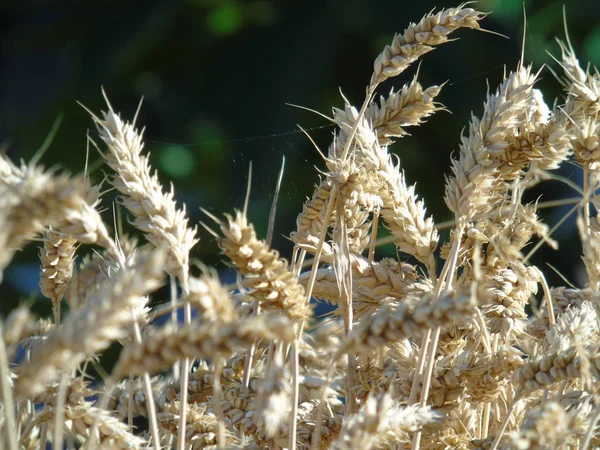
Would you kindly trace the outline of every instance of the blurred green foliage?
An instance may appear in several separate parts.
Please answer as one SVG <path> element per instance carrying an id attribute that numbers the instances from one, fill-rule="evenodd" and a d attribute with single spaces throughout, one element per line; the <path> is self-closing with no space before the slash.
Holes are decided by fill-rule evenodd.
<path id="1" fill-rule="evenodd" d="M 4 26 L 0 27 L 0 141 L 14 160 L 29 160 L 39 148 L 57 116 L 64 113 L 63 123 L 41 164 L 59 166 L 74 173 L 84 170 L 88 135 L 96 140 L 92 122 L 77 100 L 96 113 L 105 108 L 100 88 L 104 87 L 115 109 L 131 119 L 143 97 L 138 123 L 145 131 L 147 149 L 166 189 L 173 182 L 178 201 L 186 204 L 193 224 L 203 221 L 199 205 L 219 214 L 242 207 L 250 160 L 254 168 L 249 216 L 264 237 L 279 166 L 284 155 L 287 163 L 277 217 L 274 244 L 286 256 L 291 247 L 285 236 L 292 230 L 305 197 L 310 195 L 323 162 L 297 124 L 308 130 L 319 147 L 325 152 L 334 131 L 328 121 L 318 115 L 285 104 L 300 105 L 330 115 L 332 106 L 342 106 L 340 90 L 355 104 L 361 104 L 374 59 L 394 35 L 435 7 L 456 6 L 449 1 L 317 0 L 203 0 L 145 1 L 89 0 L 85 2 L 38 0 L 4 0 L 0 5 Z M 380 88 L 382 94 L 409 81 L 418 69 L 422 85 L 446 83 L 439 99 L 453 114 L 441 112 L 393 146 L 406 172 L 437 222 L 451 218 L 443 201 L 443 177 L 449 170 L 449 154 L 457 149 L 461 130 L 468 125 L 471 111 L 479 115 L 488 87 L 495 88 L 505 71 L 515 67 L 520 57 L 523 31 L 523 2 L 519 0 L 481 0 L 475 7 L 492 12 L 482 23 L 493 34 L 466 30 L 457 33 L 458 39 L 425 56 L 420 65 Z M 558 55 L 555 37 L 564 38 L 563 2 L 572 42 L 582 59 L 600 65 L 600 3 L 592 1 L 525 1 L 528 28 L 525 39 L 525 58 L 539 68 L 544 64 L 557 68 L 548 53 Z M 564 243 L 560 254 L 544 248 L 534 261 L 553 279 L 558 279 L 544 264 L 550 262 L 573 281 L 577 275 L 579 259 L 572 220 L 559 230 Z M 37 244 L 33 244 L 18 255 L 12 267 L 29 281 L 5 276 L 3 310 L 36 286 Z M 209 266 L 221 260 L 213 238 L 201 229 L 201 241 L 193 256 Z M 539 84 L 549 101 L 562 94 L 560 85 L 546 69 Z M 571 195 L 561 184 L 553 183 L 531 195 L 545 199 Z M 115 193 L 107 191 L 103 202 L 109 224 Z M 578 181 L 578 168 L 567 164 L 561 174 Z M 109 170 L 101 165 L 91 176 L 100 183 Z M 550 222 L 556 222 L 565 208 L 543 213 Z M 92 145 L 89 156 L 91 168 L 100 157 Z"/>

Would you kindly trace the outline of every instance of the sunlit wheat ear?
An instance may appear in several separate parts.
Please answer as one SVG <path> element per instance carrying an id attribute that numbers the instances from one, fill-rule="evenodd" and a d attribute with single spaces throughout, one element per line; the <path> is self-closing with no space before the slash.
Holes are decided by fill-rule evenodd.
<path id="1" fill-rule="evenodd" d="M 315 188 L 311 198 L 306 201 L 303 206 L 302 212 L 298 215 L 296 223 L 296 229 L 297 233 L 308 233 L 313 236 L 319 236 L 324 225 L 323 220 L 331 190 L 331 182 L 328 178 L 319 183 Z M 335 217 L 332 217 L 326 226 L 328 227 L 335 221 Z"/>
<path id="2" fill-rule="evenodd" d="M 484 282 L 477 287 L 478 295 L 482 302 L 481 310 L 491 333 L 500 333 L 505 340 L 509 335 L 521 335 L 525 330 L 527 316 L 525 309 L 530 297 L 538 292 L 539 270 L 533 266 L 527 267 L 516 259 L 509 263 L 499 261 L 497 265 L 491 264 L 485 267 Z M 494 261 L 493 254 L 489 261 Z"/>
<path id="3" fill-rule="evenodd" d="M 124 336 L 126 328 L 131 325 L 132 319 L 131 311 L 136 309 L 147 301 L 146 295 L 156 289 L 162 281 L 162 264 L 164 260 L 164 253 L 157 251 L 149 253 L 139 253 L 134 264 L 129 267 L 122 267 L 111 279 L 106 279 L 99 291 L 89 299 L 88 303 L 71 312 L 60 328 L 49 333 L 45 341 L 34 349 L 31 360 L 20 365 L 18 369 L 19 377 L 15 387 L 17 394 L 26 398 L 44 391 L 47 383 L 56 380 L 61 372 L 73 370 L 87 359 L 108 347 L 110 343 Z"/>
<path id="4" fill-rule="evenodd" d="M 73 272 L 73 277 L 66 295 L 66 299 L 69 306 L 72 309 L 82 305 L 85 301 L 96 293 L 101 286 L 104 280 L 114 275 L 119 269 L 123 259 L 130 262 L 134 257 L 138 248 L 138 239 L 125 235 L 120 235 L 119 239 L 117 252 L 112 249 L 99 252 L 94 252 L 83 257 L 77 268 Z"/>
<path id="5" fill-rule="evenodd" d="M 385 303 L 396 301 L 408 300 L 421 297 L 427 293 L 433 291 L 433 286 L 428 278 L 420 277 L 416 268 L 409 264 L 400 263 L 390 258 L 385 258 L 378 262 L 362 264 L 353 266 L 353 304 L 356 321 L 360 321 L 363 316 L 369 316 Z M 313 293 L 313 297 L 338 305 L 340 304 L 340 294 L 336 279 L 337 275 L 332 268 L 324 268 L 318 270 Z M 299 281 L 306 284 L 310 272 L 300 274 Z"/>
<path id="6" fill-rule="evenodd" d="M 108 233 L 97 211 L 87 202 L 88 184 L 84 179 L 58 175 L 45 171 L 38 167 L 30 165 L 17 168 L 5 159 L 4 163 L 11 169 L 10 174 L 0 179 L 0 193 L 2 193 L 0 204 L 0 220 L 3 224 L 0 241 L 4 243 L 3 250 L 0 254 L 0 268 L 5 267 L 10 261 L 15 251 L 20 250 L 26 242 L 32 239 L 48 225 L 56 226 L 67 221 L 65 233 L 81 242 L 110 246 L 110 240 Z"/>
<path id="7" fill-rule="evenodd" d="M 60 323 L 60 302 L 64 296 L 72 276 L 73 268 L 73 263 L 77 241 L 73 238 L 61 238 L 54 230 L 49 230 L 44 233 L 43 238 L 44 247 L 40 251 L 40 259 L 42 266 L 42 270 L 40 280 L 40 291 L 53 302 L 53 309 L 55 317 L 55 322 Z"/>
<path id="8" fill-rule="evenodd" d="M 549 326 L 546 331 L 546 343 L 550 351 L 567 351 L 570 347 L 582 348 L 599 344 L 599 322 L 597 312 L 595 306 L 590 302 L 585 302 L 578 306 L 573 305 L 557 316 L 555 324 Z"/>
<path id="9" fill-rule="evenodd" d="M 415 75 L 410 84 L 405 84 L 400 91 L 396 91 L 392 88 L 387 96 L 380 96 L 379 103 L 375 101 L 369 104 L 365 112 L 365 120 L 372 125 L 378 140 L 379 145 L 384 146 L 394 143 L 393 138 L 398 138 L 408 134 L 407 127 L 416 126 L 424 123 L 426 118 L 438 111 L 444 110 L 442 105 L 434 101 L 441 91 L 441 86 L 431 86 L 424 90 Z M 354 123 L 358 112 L 346 102 L 344 110 L 334 108 L 334 114 L 335 122 L 339 125 L 343 123 Z"/>
<path id="10" fill-rule="evenodd" d="M 510 441 L 515 448 L 542 448 L 546 447 L 557 448 L 570 440 L 569 418 L 563 405 L 552 401 L 548 401 L 537 407 L 527 412 L 521 429 L 516 433 L 511 436 Z"/>
<path id="11" fill-rule="evenodd" d="M 431 295 L 427 295 L 420 299 L 407 300 L 394 306 L 383 305 L 374 315 L 362 320 L 349 336 L 342 348 L 347 351 L 369 352 L 374 348 L 408 337 L 413 337 L 419 335 L 428 330 L 446 326 L 453 326 L 459 321 L 468 319 L 474 312 L 472 300 L 468 297 L 460 296 L 454 297 L 449 295 L 434 301 Z"/>
<path id="12" fill-rule="evenodd" d="M 510 379 L 514 372 L 523 365 L 523 353 L 513 347 L 509 347 L 493 353 L 471 352 L 467 351 L 465 357 L 460 359 L 462 368 L 456 371 L 458 373 L 457 378 L 461 386 L 465 387 L 464 393 L 466 400 L 475 406 L 484 404 L 498 400 L 506 386 L 510 383 Z"/>
<path id="13" fill-rule="evenodd" d="M 507 139 L 513 136 L 520 121 L 525 120 L 527 109 L 531 101 L 531 90 L 536 78 L 529 68 L 521 67 L 516 72 L 509 74 L 495 93 L 489 95 L 485 104 L 481 120 L 473 116 L 468 135 L 462 137 L 458 158 L 452 161 L 453 176 L 447 178 L 445 200 L 450 210 L 455 213 L 460 226 L 464 223 L 482 218 L 503 201 L 507 194 L 507 188 L 500 173 L 501 159 L 497 159 L 508 146 Z"/>
<path id="14" fill-rule="evenodd" d="M 165 194 L 156 174 L 152 172 L 147 155 L 142 154 L 143 148 L 142 133 L 136 130 L 134 124 L 123 121 L 108 103 L 108 111 L 104 113 L 102 118 L 94 117 L 100 137 L 109 150 L 102 154 L 106 162 L 116 173 L 112 178 L 111 182 L 122 195 L 122 203 L 134 217 L 133 225 L 145 233 L 146 239 L 157 247 L 162 247 L 168 250 L 165 271 L 170 274 L 179 277 L 185 290 L 186 289 L 190 249 L 197 243 L 196 229 L 188 227 L 188 219 L 185 208 L 179 209 L 175 203 L 173 189 Z"/>
<path id="15" fill-rule="evenodd" d="M 179 360 L 201 356 L 212 359 L 218 355 L 230 356 L 238 349 L 249 348 L 255 340 L 262 339 L 289 342 L 293 339 L 293 328 L 290 321 L 282 317 L 265 315 L 221 323 L 192 324 L 181 327 L 177 330 L 167 327 L 147 334 L 142 343 L 134 343 L 125 348 L 120 357 L 119 361 L 113 370 L 113 377 L 117 380 L 127 374 L 158 373 Z"/>
<path id="16" fill-rule="evenodd" d="M 65 417 L 65 426 L 70 434 L 80 441 L 85 442 L 90 438 L 93 424 L 99 422 L 98 433 L 98 437 L 102 447 L 111 448 L 138 449 L 145 445 L 145 440 L 129 432 L 126 425 L 118 419 L 111 415 L 108 411 L 96 408 L 90 404 L 83 404 L 75 406 L 67 406 L 64 411 Z"/>
<path id="17" fill-rule="evenodd" d="M 559 62 L 567 78 L 562 80 L 568 95 L 567 96 L 564 108 L 570 119 L 574 130 L 584 130 L 597 121 L 596 117 L 600 109 L 600 85 L 597 72 L 595 73 L 588 68 L 584 72 L 570 44 L 566 45 L 559 40 L 562 55 Z M 576 155 L 577 150 L 574 148 Z"/>
<path id="18" fill-rule="evenodd" d="M 221 284 L 215 274 L 207 273 L 200 278 L 190 277 L 189 284 L 189 293 L 185 300 L 193 307 L 198 309 L 202 321 L 214 321 L 229 322 L 233 320 L 237 317 L 237 313 L 234 308 L 234 305 L 228 292 Z"/>
<path id="19" fill-rule="evenodd" d="M 334 173 L 341 171 L 345 177 L 343 193 L 358 202 L 367 210 L 380 211 L 386 226 L 396 238 L 395 242 L 399 250 L 413 255 L 426 264 L 433 271 L 433 254 L 437 245 L 438 235 L 431 217 L 426 217 L 425 203 L 417 197 L 414 186 L 408 186 L 399 164 L 395 163 L 387 147 L 381 147 L 371 126 L 364 120 L 359 123 L 356 132 L 356 138 L 359 145 L 355 153 L 355 162 L 343 164 L 338 167 L 336 160 L 331 160 L 328 164 L 329 169 Z M 359 114 L 348 105 L 347 110 L 350 121 L 341 117 L 339 123 L 342 131 L 354 127 Z"/>
<path id="20" fill-rule="evenodd" d="M 541 389 L 547 388 L 557 383 L 568 380 L 582 379 L 589 384 L 593 373 L 590 368 L 594 367 L 596 371 L 600 365 L 600 358 L 596 348 L 582 349 L 572 347 L 566 350 L 553 351 L 537 360 L 526 363 L 516 371 L 513 377 L 513 384 L 522 395 L 528 393 Z"/>
<path id="21" fill-rule="evenodd" d="M 454 8 L 444 9 L 437 13 L 424 16 L 418 23 L 409 25 L 402 34 L 397 34 L 390 45 L 386 46 L 382 53 L 377 57 L 374 63 L 374 70 L 371 80 L 371 85 L 376 85 L 391 77 L 397 76 L 420 57 L 431 50 L 436 46 L 449 41 L 448 35 L 459 28 L 471 28 L 476 29 L 480 28 L 478 21 L 483 18 L 484 14 L 470 8 L 465 8 L 464 4 Z"/>
<path id="22" fill-rule="evenodd" d="M 278 252 L 269 248 L 264 241 L 258 240 L 253 226 L 239 210 L 234 216 L 227 215 L 227 223 L 221 222 L 220 226 L 224 237 L 219 240 L 219 244 L 225 255 L 230 259 L 234 266 L 244 277 L 245 284 L 253 291 L 253 295 L 258 299 L 261 307 L 267 310 L 282 312 L 292 319 L 299 320 L 308 317 L 309 310 L 305 297 L 304 289 L 289 269 L 286 261 L 280 258 Z"/>
<path id="23" fill-rule="evenodd" d="M 72 234 L 77 226 L 77 222 L 82 222 L 86 217 L 77 217 L 73 214 L 46 230 L 42 236 L 43 246 L 40 250 L 41 271 L 40 280 L 40 291 L 53 302 L 53 310 L 56 322 L 60 324 L 60 303 L 66 292 L 73 273 L 73 266 L 78 239 Z M 99 188 L 88 187 L 86 200 L 90 208 L 95 208 L 99 201 Z M 94 222 L 90 222 L 88 226 L 91 232 L 79 237 L 83 241 L 87 243 L 93 243 L 95 239 L 91 226 Z"/>
<path id="24" fill-rule="evenodd" d="M 378 398 L 371 396 L 359 412 L 353 416 L 346 418 L 344 425 L 337 440 L 332 445 L 331 449 L 342 450 L 359 448 L 367 450 L 373 448 L 377 448 L 394 443 L 408 443 L 412 434 L 423 426 L 433 424 L 440 419 L 439 415 L 427 407 L 413 406 L 403 407 L 395 404 L 391 396 L 386 394 Z"/>

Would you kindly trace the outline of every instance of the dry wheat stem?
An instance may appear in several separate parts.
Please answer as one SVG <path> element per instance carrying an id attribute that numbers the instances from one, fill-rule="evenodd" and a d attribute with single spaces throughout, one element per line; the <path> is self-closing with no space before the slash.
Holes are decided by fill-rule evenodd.
<path id="1" fill-rule="evenodd" d="M 53 445 L 59 448 L 63 448 L 63 427 L 62 425 L 64 418 L 63 416 L 66 397 L 67 382 L 68 380 L 67 375 L 63 373 L 60 380 L 59 385 L 59 389 L 57 393 L 57 399 L 55 417 L 54 425 L 55 429 L 55 433 L 54 438 Z"/>
<path id="2" fill-rule="evenodd" d="M 587 431 L 583 442 L 581 446 L 581 450 L 588 450 L 589 447 L 591 443 L 596 425 L 600 419 L 600 409 L 597 409 L 597 410 L 594 416 L 591 421 Z"/>
<path id="3" fill-rule="evenodd" d="M 4 324 L 0 320 L 0 385 L 2 389 L 2 402 L 4 410 L 4 428 L 7 430 L 5 435 L 7 447 L 10 450 L 17 450 L 18 446 L 18 441 L 16 431 L 16 426 L 14 414 L 15 408 L 13 397 L 12 389 L 10 385 L 10 376 L 9 363 L 6 351 L 5 341 L 3 337 L 4 332 L 3 328 Z"/>
<path id="4" fill-rule="evenodd" d="M 427 362 L 422 376 L 423 384 L 421 392 L 421 400 L 420 404 L 422 407 L 426 406 L 433 372 L 433 367 L 435 363 L 435 357 L 441 328 L 438 326 L 433 330 L 427 350 Z M 452 288 L 452 281 L 454 277 L 458 255 L 460 248 L 460 240 L 462 236 L 462 229 L 459 228 L 449 258 L 444 266 L 448 265 L 447 275 L 439 278 L 434 297 L 436 299 L 445 294 L 441 292 L 443 287 L 444 292 L 451 292 Z M 413 450 L 419 450 L 420 446 L 421 432 L 422 431 L 418 430 L 414 435 L 412 446 Z"/>
<path id="5" fill-rule="evenodd" d="M 213 396 L 214 405 L 218 421 L 217 436 L 218 448 L 223 450 L 224 446 L 225 432 L 224 426 L 223 411 L 221 406 L 222 392 L 220 381 L 223 367 L 221 356 L 217 355 L 214 365 L 214 373 Z"/>
<path id="6" fill-rule="evenodd" d="M 160 439 L 158 429 L 157 416 L 155 408 L 155 404 L 150 377 L 148 373 L 145 372 L 142 374 L 146 397 L 146 405 L 148 412 L 148 416 L 150 423 L 150 428 L 152 439 L 157 450 L 160 450 Z M 134 325 L 136 341 L 139 345 L 142 341 L 139 325 L 136 322 Z"/>
<path id="7" fill-rule="evenodd" d="M 314 256 L 311 274 L 305 289 L 306 296 L 305 300 L 308 305 L 310 301 L 314 286 L 318 267 L 320 261 L 321 255 L 328 227 L 324 226 L 321 231 Z M 295 400 L 292 404 L 292 410 L 290 416 L 289 448 L 296 448 L 297 420 L 297 403 Z M 338 194 L 338 187 L 335 183 L 331 189 L 323 222 L 327 224 L 332 214 L 334 203 Z M 292 399 L 298 397 L 299 381 L 296 377 L 293 381 Z M 298 331 L 298 335 L 302 334 L 304 323 L 302 322 Z M 311 446 L 314 447 L 317 440 L 313 438 Z M 293 369 L 294 376 L 297 372 L 296 365 Z M 320 428 L 317 426 L 317 437 L 320 433 Z M 296 338 L 295 346 L 299 345 Z M 320 417 L 320 408 L 317 416 Z"/>

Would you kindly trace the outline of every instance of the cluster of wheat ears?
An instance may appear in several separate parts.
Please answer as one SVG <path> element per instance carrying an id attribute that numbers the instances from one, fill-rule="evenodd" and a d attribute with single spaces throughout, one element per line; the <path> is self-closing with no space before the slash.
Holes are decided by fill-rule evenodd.
<path id="1" fill-rule="evenodd" d="M 582 69 L 568 41 L 557 56 L 566 95 L 550 109 L 535 84 L 539 74 L 521 61 L 487 97 L 480 116 L 474 116 L 461 139 L 445 185 L 445 201 L 455 218 L 448 242 L 440 243 L 438 230 L 387 146 L 443 107 L 436 100 L 440 86 L 422 87 L 417 79 L 377 100 L 374 93 L 381 82 L 399 75 L 461 27 L 479 30 L 484 14 L 463 5 L 429 14 L 394 38 L 376 59 L 363 104 L 332 111 L 337 130 L 326 155 L 321 180 L 298 216 L 293 255 L 289 263 L 258 236 L 242 210 L 206 222 L 239 279 L 235 285 L 223 285 L 211 269 L 196 277 L 189 270 L 189 251 L 197 242 L 197 230 L 153 172 L 144 153 L 142 133 L 112 110 L 93 117 L 97 127 L 96 144 L 113 173 L 110 180 L 133 224 L 148 241 L 144 246 L 124 235 L 112 236 L 97 210 L 100 189 L 86 179 L 45 170 L 35 163 L 17 165 L 0 156 L 0 271 L 9 264 L 15 251 L 42 236 L 40 288 L 53 304 L 54 318 L 40 320 L 25 306 L 17 307 L 0 324 L 1 448 L 107 448 L 202 449 L 206 448 L 291 449 L 586 449 L 599 448 L 600 382 L 600 218 L 595 193 L 600 182 L 600 74 Z M 525 190 L 553 176 L 551 171 L 566 162 L 582 165 L 584 178 L 577 222 L 589 284 L 583 288 L 549 287 L 541 270 L 530 264 L 524 250 L 532 239 L 554 247 L 550 228 L 538 220 L 535 204 L 522 203 Z M 116 340 L 124 347 L 114 368 L 95 381 L 87 373 L 91 363 Z M 401 259 L 377 258 L 377 229 L 381 224 L 390 231 Z M 173 301 L 152 310 L 147 306 L 150 293 L 170 282 Z M 338 306 L 325 322 L 313 316 L 311 298 Z M 75 264 L 75 256 L 91 243 L 98 249 Z M 172 316 L 160 327 L 155 318 L 164 314 Z M 172 313 L 183 308 L 183 324 Z M 60 315 L 63 299 L 69 311 Z"/>

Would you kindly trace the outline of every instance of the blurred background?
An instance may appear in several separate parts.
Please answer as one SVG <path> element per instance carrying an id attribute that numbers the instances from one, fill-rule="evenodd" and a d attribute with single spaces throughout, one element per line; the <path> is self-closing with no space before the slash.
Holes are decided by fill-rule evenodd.
<path id="1" fill-rule="evenodd" d="M 288 257 L 292 247 L 286 237 L 295 227 L 295 220 L 306 197 L 310 196 L 323 163 L 298 124 L 308 131 L 319 147 L 326 152 L 334 130 L 325 118 L 287 104 L 299 105 L 330 115 L 332 106 L 342 106 L 340 90 L 356 105 L 361 105 L 374 59 L 395 34 L 433 9 L 458 5 L 447 1 L 319 0 L 219 0 L 119 1 L 1 0 L 0 5 L 0 145 L 14 161 L 32 159 L 59 117 L 63 120 L 41 164 L 79 174 L 86 162 L 87 135 L 96 136 L 89 114 L 77 102 L 97 113 L 106 108 L 100 88 L 105 89 L 115 109 L 131 120 L 143 96 L 138 124 L 145 127 L 145 146 L 164 186 L 174 185 L 178 203 L 186 205 L 193 225 L 204 219 L 199 210 L 200 205 L 218 215 L 243 206 L 250 161 L 254 168 L 249 215 L 262 238 L 266 235 L 268 216 L 282 158 L 287 159 L 272 245 Z M 443 202 L 444 174 L 448 174 L 450 153 L 457 150 L 461 132 L 468 124 L 471 112 L 480 115 L 488 85 L 495 89 L 506 71 L 515 67 L 521 54 L 524 3 L 527 15 L 525 58 L 537 68 L 555 65 L 548 53 L 559 55 L 555 37 L 564 38 L 563 11 L 565 7 L 570 36 L 581 60 L 600 67 L 600 2 L 579 0 L 564 1 L 480 0 L 474 7 L 493 13 L 481 23 L 487 29 L 503 35 L 463 30 L 453 36 L 460 38 L 423 57 L 418 74 L 423 86 L 446 83 L 438 99 L 453 113 L 440 112 L 391 147 L 401 160 L 409 182 L 414 183 L 436 222 L 452 218 Z M 11 308 L 24 298 L 33 300 L 38 311 L 50 313 L 50 302 L 40 298 L 37 287 L 39 272 L 38 243 L 33 243 L 17 255 L 2 282 L 0 312 Z M 557 268 L 570 282 L 584 283 L 573 216 L 555 233 L 563 248 L 559 253 L 543 247 L 533 260 L 547 275 L 551 285 L 565 284 L 547 264 Z M 201 240 L 192 257 L 208 265 L 222 264 L 215 240 L 201 228 Z M 552 183 L 530 194 L 541 201 L 577 195 L 562 184 Z M 551 72 L 545 68 L 539 85 L 550 104 L 563 93 Z M 99 164 L 98 152 L 92 147 L 89 154 L 93 180 L 99 183 L 110 170 Z M 380 88 L 382 94 L 411 80 L 418 65 Z M 568 212 L 570 206 L 544 210 L 543 215 L 552 225 Z M 561 174 L 579 183 L 581 173 L 573 164 L 564 165 Z M 104 195 L 105 220 L 112 225 L 111 210 L 115 198 L 112 192 Z M 394 255 L 394 249 L 386 246 L 379 255 Z"/>

